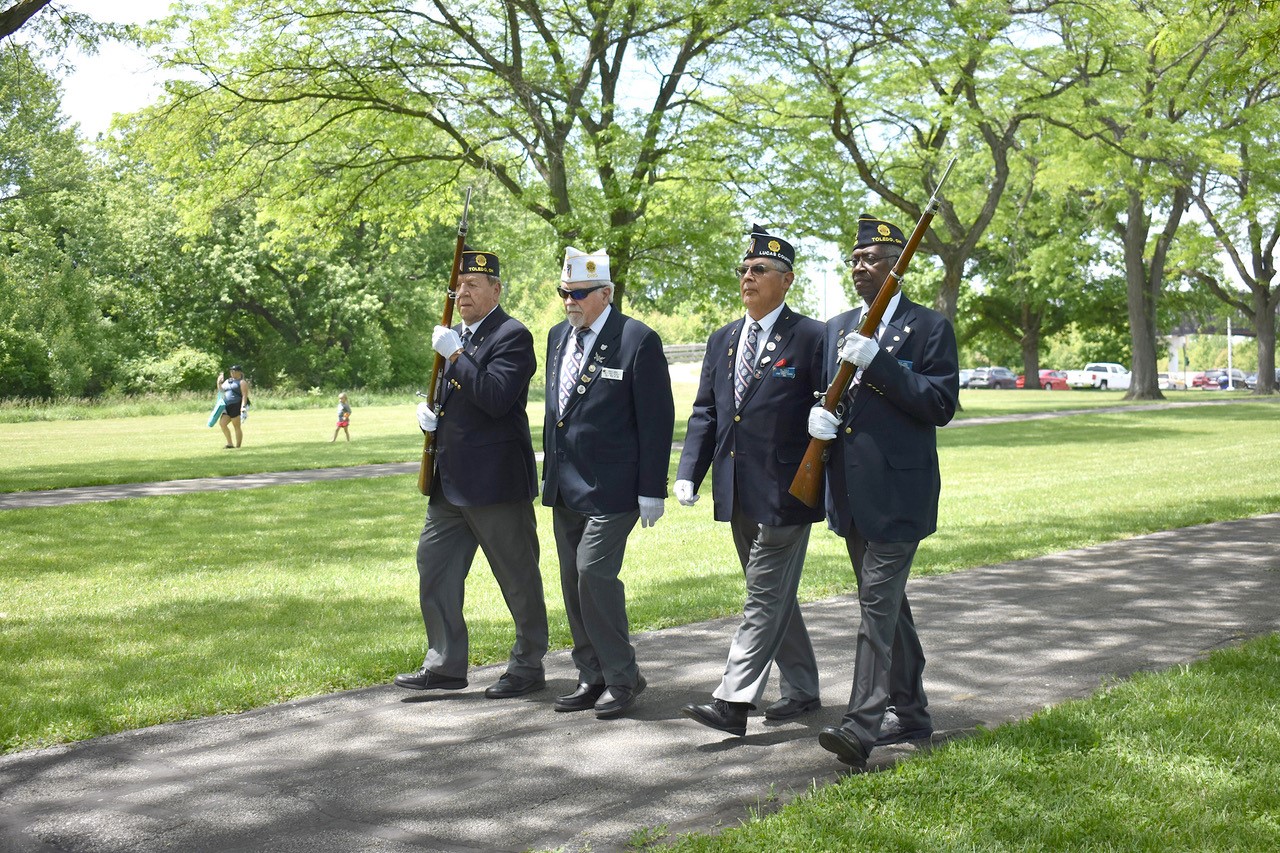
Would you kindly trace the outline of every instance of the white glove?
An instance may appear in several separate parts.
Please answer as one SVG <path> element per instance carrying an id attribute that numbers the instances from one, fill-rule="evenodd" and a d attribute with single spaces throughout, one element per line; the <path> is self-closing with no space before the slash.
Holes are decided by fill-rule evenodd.
<path id="1" fill-rule="evenodd" d="M 692 481 L 679 479 L 675 483 L 673 489 L 675 495 L 679 502 L 683 506 L 693 506 L 698 500 L 700 495 L 696 494 L 694 488 Z"/>
<path id="2" fill-rule="evenodd" d="M 811 409 L 808 420 L 808 431 L 810 436 L 817 439 L 830 441 L 837 437 L 837 430 L 839 422 L 836 416 L 819 405 Z"/>
<path id="3" fill-rule="evenodd" d="M 417 417 L 419 425 L 422 431 L 428 433 L 433 432 L 437 429 L 438 417 L 426 402 L 420 402 L 417 408 Z"/>
<path id="4" fill-rule="evenodd" d="M 870 364 L 879 349 L 878 344 L 873 340 L 858 333 L 854 333 L 847 336 L 839 354 L 840 360 L 854 364 L 859 367 L 865 368 Z"/>
<path id="5" fill-rule="evenodd" d="M 460 336 L 450 328 L 437 325 L 433 331 L 432 342 L 433 349 L 443 357 L 448 358 L 463 348 Z"/>
<path id="6" fill-rule="evenodd" d="M 664 513 L 664 498 L 638 496 L 638 502 L 642 527 L 654 527 Z"/>

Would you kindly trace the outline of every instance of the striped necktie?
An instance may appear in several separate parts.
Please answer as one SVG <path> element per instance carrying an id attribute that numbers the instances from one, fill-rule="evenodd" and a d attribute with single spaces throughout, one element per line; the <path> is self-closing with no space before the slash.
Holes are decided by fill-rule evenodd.
<path id="1" fill-rule="evenodd" d="M 758 333 L 761 328 L 760 323 L 752 321 L 742 349 L 742 357 L 739 363 L 735 383 L 735 407 L 740 407 L 742 399 L 749 384 L 754 370 L 758 339 Z"/>
<path id="2" fill-rule="evenodd" d="M 562 372 L 562 379 L 559 396 L 559 411 L 562 416 L 578 380 L 585 350 L 585 339 L 590 327 L 585 327 L 576 330 L 574 334 L 574 342 L 568 355 L 569 362 L 566 370 Z"/>

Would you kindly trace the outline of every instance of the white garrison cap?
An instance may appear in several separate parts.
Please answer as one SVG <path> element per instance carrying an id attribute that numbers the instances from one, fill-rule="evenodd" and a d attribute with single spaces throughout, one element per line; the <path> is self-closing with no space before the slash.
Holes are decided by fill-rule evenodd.
<path id="1" fill-rule="evenodd" d="M 611 282 L 609 260 L 606 250 L 601 249 L 589 254 L 572 247 L 567 247 L 561 279 L 562 283 L 601 282 Z"/>

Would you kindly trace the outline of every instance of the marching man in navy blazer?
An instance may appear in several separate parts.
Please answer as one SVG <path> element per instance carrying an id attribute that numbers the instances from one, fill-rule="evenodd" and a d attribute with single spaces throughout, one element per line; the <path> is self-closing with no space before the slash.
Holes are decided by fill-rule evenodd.
<path id="1" fill-rule="evenodd" d="M 646 685 L 630 641 L 621 570 L 628 537 L 637 522 L 652 528 L 663 514 L 674 422 L 674 408 L 669 372 L 659 336 L 644 324 L 614 309 L 608 255 L 602 250 L 589 255 L 571 247 L 566 252 L 560 295 L 567 319 L 550 330 L 547 347 L 543 504 L 551 506 L 562 590 L 574 645 L 572 656 L 580 678 L 575 692 L 555 698 L 554 710 L 566 712 L 593 710 L 597 718 L 615 718 L 631 707 Z"/>
<path id="2" fill-rule="evenodd" d="M 933 730 L 922 679 L 925 660 L 904 589 L 919 541 L 936 531 L 940 481 L 935 429 L 951 421 L 958 401 L 958 356 L 953 326 L 939 313 L 914 303 L 899 291 L 888 305 L 874 340 L 858 333 L 864 307 L 837 316 L 827 323 L 828 380 L 836 371 L 839 359 L 857 367 L 853 385 L 834 415 L 817 406 L 810 414 L 810 436 L 831 441 L 827 466 L 827 502 L 829 526 L 845 540 L 857 581 L 861 614 L 851 697 L 840 726 L 826 726 L 819 735 L 820 744 L 850 766 L 861 770 L 874 746 L 929 738 Z M 859 220 L 857 244 L 848 261 L 859 296 L 870 306 L 907 242 L 899 229 L 891 224 L 864 214 Z"/>
<path id="3" fill-rule="evenodd" d="M 537 493 L 536 468 L 526 407 L 529 381 L 537 368 L 531 333 L 499 306 L 501 284 L 497 255 L 468 249 L 463 252 L 454 297 L 463 322 L 454 328 L 435 327 L 432 347 L 446 359 L 438 413 L 423 403 L 418 406 L 419 427 L 425 432 L 436 431 L 435 467 L 427 515 L 417 549 L 421 609 L 428 640 L 428 652 L 420 670 L 395 676 L 395 685 L 411 689 L 461 689 L 467 687 L 468 637 L 463 614 L 464 585 L 478 546 L 487 558 L 515 623 L 515 640 L 504 675 L 484 692 L 489 699 L 521 696 L 546 687 L 542 661 L 549 642 L 533 501 Z"/>
<path id="4" fill-rule="evenodd" d="M 678 469 L 675 493 L 683 506 L 697 502 L 699 485 L 711 469 L 715 520 L 729 522 L 747 586 L 742 621 L 732 641 L 723 678 L 708 704 L 686 704 L 683 713 L 706 726 L 740 736 L 745 734 L 747 711 L 761 702 L 774 660 L 778 665 L 782 698 L 764 710 L 768 720 L 789 720 L 820 707 L 817 662 L 796 598 L 812 523 L 822 519 L 822 508 L 811 509 L 789 494 L 789 488 L 809 443 L 804 427 L 816 392 L 823 390 L 823 324 L 793 312 L 783 301 L 793 279 L 794 248 L 756 225 L 738 275 L 746 316 L 711 334 Z"/>

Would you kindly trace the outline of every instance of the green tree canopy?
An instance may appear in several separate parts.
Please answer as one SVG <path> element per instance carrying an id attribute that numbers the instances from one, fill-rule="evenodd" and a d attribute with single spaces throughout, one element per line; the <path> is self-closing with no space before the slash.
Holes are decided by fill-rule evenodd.
<path id="1" fill-rule="evenodd" d="M 722 244 L 741 229 L 731 196 L 706 177 L 718 168 L 717 139 L 702 133 L 695 93 L 734 52 L 731 36 L 770 10 L 735 0 L 605 3 L 568 6 L 525 0 L 487 0 L 462 6 L 436 1 L 401 7 L 357 0 L 226 0 L 180 11 L 169 23 L 170 40 L 159 47 L 159 58 L 199 81 L 171 83 L 171 98 L 148 120 L 152 151 L 176 180 L 186 175 L 200 184 L 207 209 L 190 208 L 194 221 L 209 221 L 210 209 L 236 197 L 259 196 L 263 212 L 288 233 L 313 232 L 318 224 L 378 222 L 401 233 L 456 219 L 459 184 L 486 183 L 499 188 L 541 223 L 559 250 L 565 245 L 609 249 L 620 298 L 631 286 L 655 302 L 674 291 L 702 288 L 687 279 L 689 271 L 729 266 Z"/>

